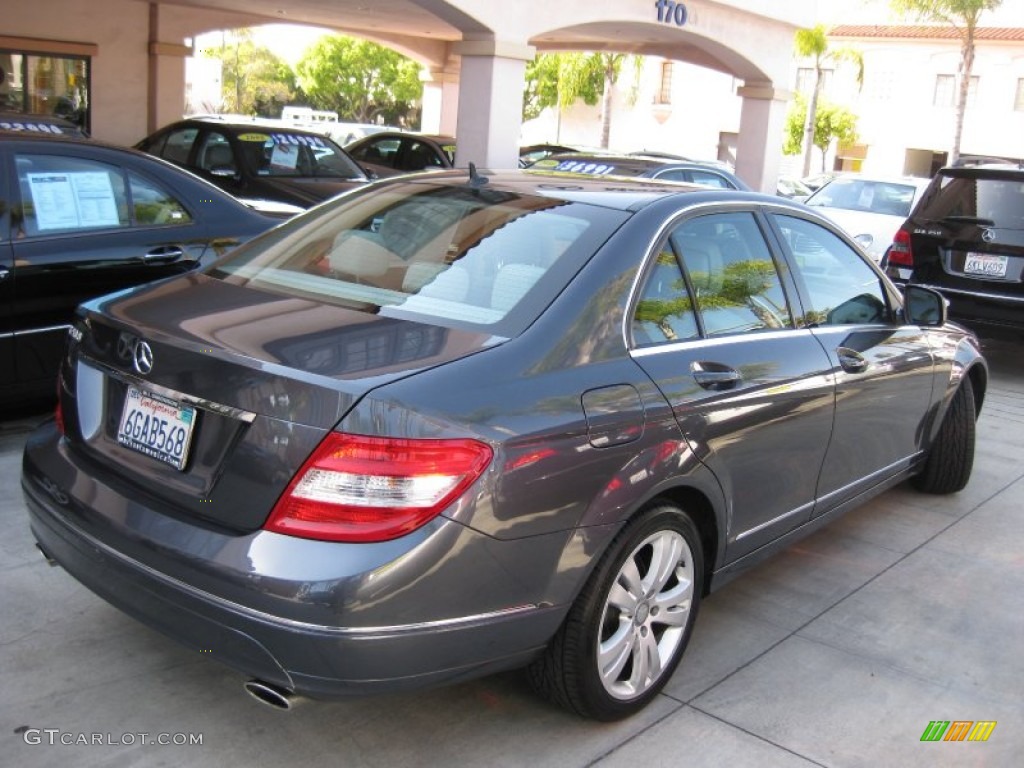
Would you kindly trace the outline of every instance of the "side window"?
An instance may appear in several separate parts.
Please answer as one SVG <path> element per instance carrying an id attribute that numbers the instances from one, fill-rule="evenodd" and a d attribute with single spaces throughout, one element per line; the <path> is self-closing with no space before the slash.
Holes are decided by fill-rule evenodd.
<path id="1" fill-rule="evenodd" d="M 350 153 L 357 159 L 373 164 L 394 167 L 400 144 L 400 140 L 395 138 L 385 138 L 370 142 L 356 151 Z"/>
<path id="2" fill-rule="evenodd" d="M 182 224 L 191 221 L 191 217 L 183 205 L 171 194 L 154 183 L 131 172 L 129 178 L 133 212 L 135 223 L 141 225 Z"/>
<path id="3" fill-rule="evenodd" d="M 406 146 L 402 158 L 402 170 L 413 171 L 417 171 L 432 167 L 442 167 L 442 162 L 433 149 L 429 145 L 419 141 L 411 141 Z"/>
<path id="4" fill-rule="evenodd" d="M 126 227 L 130 225 L 124 175 L 119 167 L 82 158 L 53 155 L 17 154 L 15 160 L 19 185 L 19 198 L 12 213 L 15 238 L 97 229 Z"/>
<path id="5" fill-rule="evenodd" d="M 635 343 L 639 346 L 648 346 L 660 343 L 684 341 L 699 338 L 699 332 L 689 293 L 675 255 L 670 245 L 666 243 L 656 258 L 654 266 L 643 287 L 634 315 L 632 328 Z"/>
<path id="6" fill-rule="evenodd" d="M 150 148 L 151 152 L 171 162 L 181 165 L 187 165 L 190 152 L 198 134 L 198 128 L 185 128 L 172 131 L 167 134 L 161 145 L 157 145 Z"/>
<path id="7" fill-rule="evenodd" d="M 196 162 L 197 167 L 217 176 L 233 176 L 237 171 L 237 162 L 230 143 L 224 135 L 218 132 L 209 132 L 205 137 L 197 155 Z"/>
<path id="8" fill-rule="evenodd" d="M 655 174 L 654 178 L 665 181 L 682 182 L 686 182 L 690 180 L 686 171 L 681 169 L 669 169 Z"/>
<path id="9" fill-rule="evenodd" d="M 763 235 L 752 213 L 739 212 L 707 215 L 688 220 L 672 233 L 671 242 L 680 255 L 691 285 L 704 334 L 710 336 L 792 328 L 794 323 L 777 269 Z"/>
<path id="10" fill-rule="evenodd" d="M 860 254 L 827 229 L 816 223 L 795 217 L 776 215 L 775 219 L 792 254 L 797 278 L 802 284 L 811 304 L 804 319 L 806 325 L 840 325 L 891 322 L 892 314 L 879 277 Z"/>
<path id="11" fill-rule="evenodd" d="M 726 189 L 731 189 L 735 187 L 724 177 L 718 174 L 712 172 L 697 170 L 690 170 L 690 175 L 692 182 L 700 185 Z"/>

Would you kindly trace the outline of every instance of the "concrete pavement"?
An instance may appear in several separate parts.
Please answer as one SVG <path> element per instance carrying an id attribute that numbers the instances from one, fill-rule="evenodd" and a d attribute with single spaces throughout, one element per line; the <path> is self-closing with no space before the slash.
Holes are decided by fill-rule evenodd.
<path id="1" fill-rule="evenodd" d="M 579 720 L 534 697 L 520 674 L 510 673 L 436 691 L 342 703 L 308 703 L 281 714 L 256 703 L 241 690 L 242 676 L 165 639 L 96 598 L 59 568 L 48 568 L 33 548 L 19 485 L 20 449 L 33 418 L 4 421 L 0 428 L 0 678 L 4 695 L 0 700 L 0 764 L 24 766 L 321 766 L 590 766 L 837 766 L 1020 766 L 1024 746 L 1024 343 L 988 342 L 993 379 L 979 426 L 975 472 L 966 490 L 951 497 L 924 496 L 902 485 L 742 576 L 704 602 L 690 648 L 663 694 L 643 714 L 622 723 L 600 724 Z M 986 742 L 921 742 L 922 733 L 932 721 L 996 721 Z"/>

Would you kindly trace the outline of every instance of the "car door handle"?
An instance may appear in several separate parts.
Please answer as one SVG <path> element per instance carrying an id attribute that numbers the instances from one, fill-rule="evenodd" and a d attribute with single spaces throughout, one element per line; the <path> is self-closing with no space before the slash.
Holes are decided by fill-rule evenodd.
<path id="1" fill-rule="evenodd" d="M 160 246 L 146 253 L 143 257 L 143 262 L 147 264 L 160 264 L 171 263 L 180 259 L 185 255 L 184 249 L 178 246 Z"/>
<path id="2" fill-rule="evenodd" d="M 868 368 L 869 362 L 860 353 L 853 349 L 841 346 L 837 348 L 837 353 L 841 367 L 847 372 L 852 373 L 862 373 Z"/>
<path id="3" fill-rule="evenodd" d="M 9 268 L 4 267 L 0 267 L 0 280 L 4 280 L 9 276 L 10 272 Z"/>
<path id="4" fill-rule="evenodd" d="M 741 379 L 740 373 L 730 366 L 719 363 L 703 361 L 695 361 L 690 366 L 691 372 L 698 385 L 706 389 L 718 391 L 734 388 Z"/>

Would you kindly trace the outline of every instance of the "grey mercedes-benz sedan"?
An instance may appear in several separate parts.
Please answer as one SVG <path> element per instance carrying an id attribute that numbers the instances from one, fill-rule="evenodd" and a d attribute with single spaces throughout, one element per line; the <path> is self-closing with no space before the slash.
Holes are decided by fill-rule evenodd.
<path id="1" fill-rule="evenodd" d="M 924 492 L 947 493 L 963 489 L 971 474 L 977 414 L 986 392 L 987 368 L 974 335 L 946 321 L 945 302 L 931 290 L 909 285 L 904 296 L 835 226 L 803 206 L 756 193 L 529 172 L 479 173 L 475 170 L 393 178 L 341 196 L 256 238 L 202 271 L 83 304 L 67 339 L 56 417 L 33 433 L 25 448 L 23 484 L 34 534 L 43 554 L 123 611 L 244 673 L 250 693 L 283 708 L 296 696 L 328 698 L 417 688 L 524 666 L 539 692 L 583 716 L 609 720 L 634 714 L 656 696 L 680 661 L 703 597 L 752 564 L 908 477 Z"/>

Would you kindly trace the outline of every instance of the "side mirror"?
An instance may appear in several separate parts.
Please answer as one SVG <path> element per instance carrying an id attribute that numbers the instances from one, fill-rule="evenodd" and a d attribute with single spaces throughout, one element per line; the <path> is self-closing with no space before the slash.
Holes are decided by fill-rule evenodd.
<path id="1" fill-rule="evenodd" d="M 938 292 L 932 289 L 916 285 L 907 285 L 904 289 L 904 316 L 907 323 L 924 326 L 940 326 L 946 323 L 948 315 L 948 301 Z"/>

